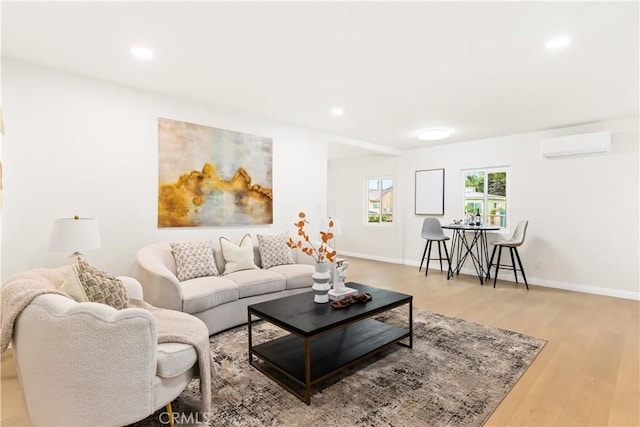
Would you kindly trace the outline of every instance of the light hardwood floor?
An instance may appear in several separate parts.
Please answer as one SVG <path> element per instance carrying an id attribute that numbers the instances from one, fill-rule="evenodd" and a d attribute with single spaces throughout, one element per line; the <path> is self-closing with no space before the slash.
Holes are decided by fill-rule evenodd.
<path id="1" fill-rule="evenodd" d="M 508 329 L 548 340 L 547 345 L 488 420 L 486 426 L 640 426 L 640 342 L 640 302 L 558 290 L 534 286 L 527 292 L 523 285 L 499 281 L 496 290 L 490 285 L 480 286 L 477 277 L 461 275 L 447 282 L 445 273 L 431 269 L 427 278 L 414 267 L 350 258 L 348 280 L 413 294 L 415 306 L 487 325 Z M 2 360 L 2 425 L 11 426 L 28 425 L 10 355 L 4 354 Z"/>

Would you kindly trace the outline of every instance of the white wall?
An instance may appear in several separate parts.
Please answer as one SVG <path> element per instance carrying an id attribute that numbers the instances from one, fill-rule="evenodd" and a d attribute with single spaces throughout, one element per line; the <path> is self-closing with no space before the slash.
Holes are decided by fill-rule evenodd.
<path id="1" fill-rule="evenodd" d="M 332 217 L 340 219 L 343 235 L 335 238 L 335 245 L 338 252 L 361 256 L 382 261 L 403 263 L 402 214 L 404 205 L 396 193 L 394 217 L 399 219 L 390 224 L 365 224 L 365 214 L 367 207 L 365 199 L 366 193 L 366 178 L 384 177 L 391 176 L 395 181 L 398 177 L 399 157 L 376 157 L 337 159 L 329 161 L 328 185 L 329 189 L 328 199 L 329 213 Z"/>
<path id="2" fill-rule="evenodd" d="M 329 162 L 329 200 L 340 199 L 338 211 L 349 212 L 349 218 L 362 218 L 363 192 L 357 197 L 350 193 L 355 190 L 349 182 L 362 182 L 365 176 L 386 173 L 396 165 L 396 210 L 394 232 L 401 235 L 401 247 L 388 233 L 357 224 L 352 228 L 343 227 L 344 235 L 338 250 L 376 259 L 402 259 L 404 263 L 417 266 L 424 247 L 420 232 L 423 216 L 414 215 L 414 172 L 422 169 L 445 168 L 445 215 L 439 218 L 444 224 L 461 216 L 461 169 L 497 166 L 509 166 L 510 215 L 511 225 L 522 219 L 530 219 L 527 240 L 520 252 L 530 282 L 541 285 L 635 299 L 639 299 L 639 151 L 638 118 L 595 123 L 589 125 L 412 150 L 400 159 L 362 158 Z M 612 153 L 607 154 L 545 160 L 540 153 L 540 138 L 590 132 L 610 129 L 613 133 Z M 339 196 L 345 186 L 349 189 L 349 197 Z M 512 280 L 513 275 L 506 271 L 499 277 Z"/>
<path id="3" fill-rule="evenodd" d="M 326 216 L 327 137 L 322 134 L 186 101 L 141 91 L 10 60 L 2 59 L 2 103 L 6 131 L 2 143 L 4 182 L 2 218 L 2 279 L 28 268 L 56 266 L 64 263 L 68 254 L 47 252 L 47 247 L 54 218 L 78 216 L 98 218 L 102 240 L 102 249 L 86 252 L 90 262 L 115 274 L 135 274 L 135 252 L 145 244 L 165 240 L 217 239 L 221 235 L 238 239 L 247 231 L 253 234 L 290 230 L 300 210 L 306 211 L 312 219 Z M 273 138 L 274 225 L 268 226 L 217 228 L 157 229 L 157 117 L 164 117 Z"/>

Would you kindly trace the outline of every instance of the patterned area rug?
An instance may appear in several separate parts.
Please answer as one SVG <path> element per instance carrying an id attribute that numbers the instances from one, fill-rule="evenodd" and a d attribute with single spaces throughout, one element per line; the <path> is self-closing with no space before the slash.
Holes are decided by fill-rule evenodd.
<path id="1" fill-rule="evenodd" d="M 309 407 L 247 363 L 247 329 L 245 325 L 210 337 L 212 354 L 218 371 L 213 374 L 213 412 L 209 414 L 195 414 L 192 409 L 198 407 L 199 391 L 198 381 L 194 380 L 173 405 L 181 425 L 242 426 L 481 426 L 495 409 L 542 349 L 547 341 L 505 330 L 490 327 L 414 308 L 414 349 L 395 346 L 315 386 Z M 254 342 L 258 343 L 282 335 L 282 331 L 266 322 L 254 323 Z M 406 322 L 406 310 L 401 308 L 384 315 L 389 323 Z M 165 425 L 160 412 L 134 425 L 139 426 Z"/>

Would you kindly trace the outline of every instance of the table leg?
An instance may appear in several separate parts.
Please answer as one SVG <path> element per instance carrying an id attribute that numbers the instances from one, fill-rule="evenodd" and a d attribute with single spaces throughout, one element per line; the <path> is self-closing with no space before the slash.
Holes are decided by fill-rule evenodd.
<path id="1" fill-rule="evenodd" d="M 252 361 L 252 316 L 250 312 L 248 312 L 248 323 L 247 321 L 248 327 L 248 354 L 249 362 L 251 365 Z"/>
<path id="2" fill-rule="evenodd" d="M 451 251 L 451 256 L 450 261 L 452 261 L 453 261 L 455 254 L 456 256 L 457 238 L 457 230 L 453 230 L 452 236 Z M 455 268 L 451 262 L 449 264 L 447 279 L 449 279 L 453 277 L 454 273 L 453 273 L 459 262 L 459 254 L 456 260 Z"/>
<path id="3" fill-rule="evenodd" d="M 309 338 L 304 338 L 305 348 L 305 362 L 304 360 L 305 366 L 305 403 L 310 406 L 311 388 L 311 373 L 310 350 L 310 342 Z"/>
<path id="4" fill-rule="evenodd" d="M 409 348 L 413 348 L 413 299 L 411 299 L 409 303 L 409 333 L 410 331 L 409 340 Z"/>

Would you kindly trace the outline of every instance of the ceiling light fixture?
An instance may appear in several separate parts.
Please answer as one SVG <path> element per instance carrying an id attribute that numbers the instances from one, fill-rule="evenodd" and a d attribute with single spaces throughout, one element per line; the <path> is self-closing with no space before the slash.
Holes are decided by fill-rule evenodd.
<path id="1" fill-rule="evenodd" d="M 153 56 L 153 51 L 150 49 L 146 47 L 142 46 L 135 46 L 130 49 L 132 55 L 139 59 L 146 60 L 150 60 Z"/>
<path id="2" fill-rule="evenodd" d="M 333 109 L 332 107 L 330 114 L 333 116 L 341 116 L 344 114 L 344 110 L 342 108 L 338 107 L 334 107 Z"/>
<path id="3" fill-rule="evenodd" d="M 545 44 L 545 48 L 548 50 L 557 50 L 562 49 L 568 47 L 571 43 L 571 38 L 567 36 L 560 36 L 562 37 L 558 37 L 551 39 L 549 39 Z"/>
<path id="4" fill-rule="evenodd" d="M 417 138 L 420 140 L 430 141 L 446 139 L 451 135 L 451 130 L 444 128 L 433 128 L 429 129 L 422 130 L 417 132 Z"/>

